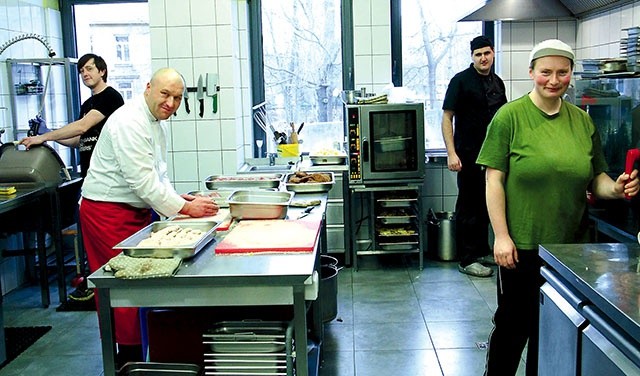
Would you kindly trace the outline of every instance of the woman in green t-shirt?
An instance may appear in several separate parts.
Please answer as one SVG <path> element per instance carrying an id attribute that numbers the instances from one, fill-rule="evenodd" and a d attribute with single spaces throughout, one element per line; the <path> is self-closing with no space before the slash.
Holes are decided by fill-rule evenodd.
<path id="1" fill-rule="evenodd" d="M 526 375 L 537 375 L 538 317 L 538 293 L 543 281 L 539 271 L 541 263 L 537 250 L 540 243 L 577 243 L 587 241 L 587 189 L 600 199 L 620 199 L 637 194 L 639 187 L 636 169 L 630 175 L 623 173 L 614 181 L 605 172 L 607 168 L 596 127 L 587 113 L 562 99 L 570 83 L 575 56 L 570 46 L 556 39 L 540 42 L 531 52 L 529 74 L 534 83 L 533 90 L 526 95 L 503 106 L 490 123 L 477 163 L 486 167 L 486 198 L 490 220 L 495 234 L 494 259 L 499 266 L 498 281 L 498 307 L 494 316 L 494 328 L 490 336 L 485 375 L 515 375 L 524 346 L 528 343 Z"/>

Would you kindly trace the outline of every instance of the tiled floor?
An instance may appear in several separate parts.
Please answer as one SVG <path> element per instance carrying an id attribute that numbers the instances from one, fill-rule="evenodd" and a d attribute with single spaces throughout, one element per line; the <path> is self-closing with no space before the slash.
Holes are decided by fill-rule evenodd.
<path id="1" fill-rule="evenodd" d="M 457 271 L 457 263 L 426 260 L 424 270 L 418 271 L 417 260 L 402 256 L 364 256 L 359 259 L 359 271 L 344 267 L 338 275 L 338 317 L 325 325 L 324 361 L 320 372 L 321 376 L 451 376 L 482 375 L 486 351 L 478 346 L 487 340 L 491 327 L 491 317 L 495 307 L 495 277 L 483 279 L 466 276 Z M 75 375 L 90 376 L 102 376 L 100 343 L 95 312 L 55 312 L 57 291 L 52 289 L 53 305 L 47 309 L 40 308 L 38 287 L 26 287 L 12 292 L 4 297 L 5 326 L 51 325 L 52 329 L 16 359 L 0 370 L 0 375 L 61 376 Z M 520 366 L 518 376 L 524 375 Z"/>

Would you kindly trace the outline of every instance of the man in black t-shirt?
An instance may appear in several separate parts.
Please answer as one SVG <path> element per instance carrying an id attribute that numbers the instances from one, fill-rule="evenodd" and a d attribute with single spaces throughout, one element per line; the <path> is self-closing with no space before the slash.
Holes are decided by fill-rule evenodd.
<path id="1" fill-rule="evenodd" d="M 124 104 L 122 97 L 118 91 L 107 85 L 107 64 L 100 56 L 93 54 L 87 54 L 78 59 L 78 71 L 81 76 L 84 85 L 91 90 L 91 97 L 82 104 L 80 118 L 76 121 L 68 124 L 61 128 L 43 134 L 25 138 L 20 141 L 28 150 L 31 146 L 41 144 L 48 141 L 55 141 L 66 146 L 79 148 L 80 156 L 81 176 L 85 177 L 89 166 L 90 158 L 103 126 L 110 115 L 118 108 Z"/>
<path id="2" fill-rule="evenodd" d="M 486 204 L 484 171 L 475 163 L 485 137 L 488 125 L 498 109 L 507 102 L 504 82 L 492 71 L 495 55 L 493 44 L 490 39 L 484 36 L 478 36 L 471 41 L 470 46 L 473 63 L 467 68 L 454 76 L 448 86 L 443 105 L 442 131 L 447 151 L 448 170 L 457 172 L 458 196 L 456 204 L 456 249 L 460 259 L 459 272 L 478 277 L 490 277 L 494 271 L 480 262 L 489 252 L 489 219 Z"/>
<path id="3" fill-rule="evenodd" d="M 61 128 L 43 134 L 25 138 L 20 141 L 28 150 L 31 146 L 41 144 L 48 141 L 55 141 L 66 146 L 79 148 L 80 158 L 80 171 L 82 178 L 86 177 L 91 157 L 101 131 L 106 121 L 113 112 L 124 104 L 124 100 L 119 92 L 107 84 L 107 65 L 103 58 L 97 55 L 89 53 L 82 56 L 78 61 L 77 67 L 84 85 L 91 90 L 91 97 L 82 103 L 80 116 L 78 120 L 68 124 Z M 94 295 L 93 289 L 88 289 L 85 278 L 68 297 L 72 300 L 79 301 L 90 301 Z"/>

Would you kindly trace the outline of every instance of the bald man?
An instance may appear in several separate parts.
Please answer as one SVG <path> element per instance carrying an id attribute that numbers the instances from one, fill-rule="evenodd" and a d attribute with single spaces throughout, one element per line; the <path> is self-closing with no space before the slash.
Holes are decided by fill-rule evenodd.
<path id="1" fill-rule="evenodd" d="M 95 272 L 120 252 L 112 250 L 115 245 L 151 223 L 151 209 L 166 217 L 180 213 L 194 217 L 212 216 L 219 210 L 210 198 L 178 194 L 169 182 L 167 171 L 167 144 L 165 122 L 179 108 L 182 98 L 184 83 L 180 74 L 172 68 L 163 68 L 154 73 L 142 96 L 123 105 L 110 116 L 103 129 L 91 159 L 90 166 L 82 190 L 82 200 L 80 206 L 80 218 L 90 271 Z M 119 367 L 128 361 L 142 361 L 140 328 L 137 308 L 115 308 L 114 314 L 116 342 L 118 346 L 118 362 Z"/>

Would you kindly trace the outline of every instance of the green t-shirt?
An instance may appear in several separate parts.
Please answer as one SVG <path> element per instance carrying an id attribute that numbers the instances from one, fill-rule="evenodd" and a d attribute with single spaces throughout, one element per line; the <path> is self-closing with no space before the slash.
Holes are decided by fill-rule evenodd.
<path id="1" fill-rule="evenodd" d="M 506 217 L 510 235 L 518 249 L 536 250 L 540 243 L 574 243 L 588 241 L 586 227 L 586 192 L 594 176 L 607 169 L 597 129 L 588 114 L 572 104 L 563 101 L 559 113 L 549 116 L 534 105 L 530 97 L 526 95 L 501 107 L 490 124 L 485 141 L 477 160 L 479 164 L 505 172 Z"/>

